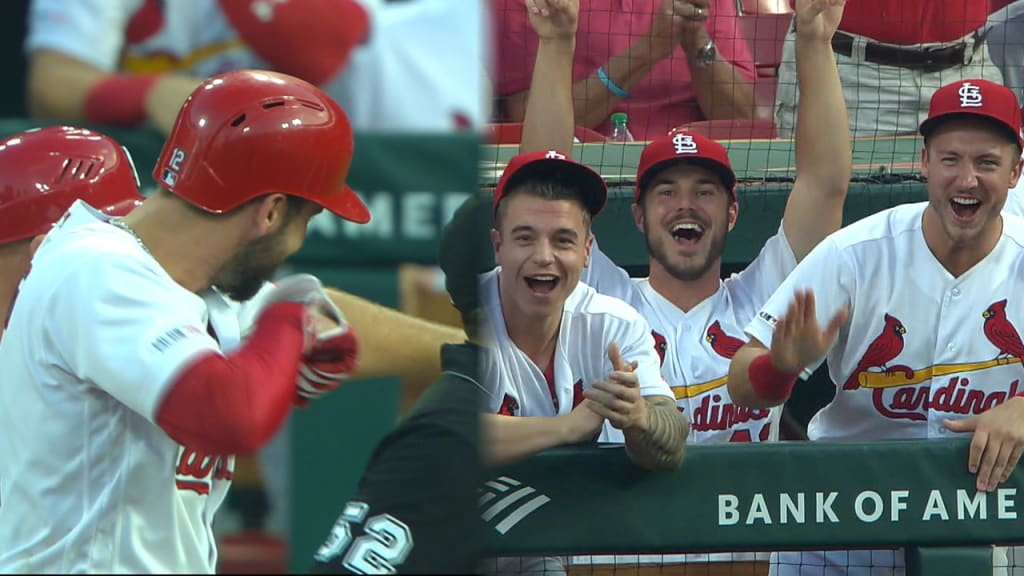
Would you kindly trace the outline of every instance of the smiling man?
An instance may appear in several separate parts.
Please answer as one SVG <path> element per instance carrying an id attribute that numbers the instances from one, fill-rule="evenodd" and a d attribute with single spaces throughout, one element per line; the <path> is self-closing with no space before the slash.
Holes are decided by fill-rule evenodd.
<path id="1" fill-rule="evenodd" d="M 750 409 L 734 406 L 726 386 L 730 359 L 745 340 L 743 329 L 801 259 L 820 241 L 840 227 L 853 158 L 846 123 L 846 109 L 830 41 L 843 14 L 843 0 L 801 0 L 796 3 L 798 77 L 802 93 L 795 145 L 796 174 L 777 233 L 769 238 L 756 258 L 741 272 L 722 279 L 722 260 L 728 235 L 737 224 L 742 199 L 736 192 L 736 178 L 725 146 L 697 133 L 675 132 L 649 143 L 642 152 L 637 174 L 633 214 L 637 228 L 643 233 L 649 252 L 649 277 L 633 280 L 596 248 L 582 280 L 602 293 L 621 298 L 639 310 L 651 326 L 663 356 L 663 375 L 672 387 L 680 409 L 688 416 L 694 429 L 690 441 L 702 443 L 775 441 L 782 409 Z"/>
<path id="2" fill-rule="evenodd" d="M 521 154 L 510 161 L 498 185 L 494 198 L 495 228 L 491 233 L 498 267 L 483 277 L 481 291 L 484 321 L 483 338 L 492 351 L 484 365 L 482 382 L 491 388 L 491 447 L 488 459 L 493 463 L 509 462 L 556 445 L 593 439 L 601 433 L 606 441 L 625 441 L 626 451 L 637 464 L 650 469 L 672 469 L 681 464 L 687 428 L 686 420 L 677 410 L 669 388 L 660 375 L 658 359 L 648 325 L 636 311 L 622 301 L 599 294 L 579 281 L 593 240 L 589 225 L 607 201 L 607 189 L 599 174 L 555 151 Z"/>
<path id="3" fill-rule="evenodd" d="M 941 87 L 932 97 L 929 116 L 919 127 L 925 141 L 920 160 L 928 188 L 928 201 L 897 206 L 865 218 L 829 236 L 805 258 L 745 329 L 751 341 L 738 351 L 729 367 L 729 391 L 736 404 L 759 409 L 784 403 L 801 372 L 815 368 L 827 358 L 829 374 L 837 389 L 834 399 L 811 419 L 808 434 L 811 441 L 868 441 L 949 438 L 972 434 L 968 465 L 979 491 L 991 491 L 1008 478 L 1024 450 L 1024 400 L 1019 381 L 1024 350 L 1018 333 L 1024 322 L 1024 302 L 1015 298 L 1024 292 L 1024 220 L 1002 212 L 1009 188 L 1018 183 L 1021 167 L 1021 115 L 1014 94 L 1006 87 L 983 80 L 965 80 Z M 903 574 L 903 550 L 852 550 L 832 552 L 779 552 L 779 574 L 783 576 L 810 569 L 825 576 Z"/>

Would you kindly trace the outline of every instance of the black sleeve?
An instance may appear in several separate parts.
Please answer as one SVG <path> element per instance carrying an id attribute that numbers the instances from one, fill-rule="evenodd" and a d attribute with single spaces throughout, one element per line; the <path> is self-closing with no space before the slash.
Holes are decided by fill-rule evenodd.
<path id="1" fill-rule="evenodd" d="M 392 567 L 400 574 L 477 573 L 482 555 L 483 527 L 476 504 L 477 490 L 483 480 L 478 446 L 480 391 L 473 379 L 447 373 L 430 387 L 407 418 L 378 445 L 360 482 L 356 496 L 346 504 L 326 541 L 316 554 L 313 572 L 335 574 L 383 572 Z"/>

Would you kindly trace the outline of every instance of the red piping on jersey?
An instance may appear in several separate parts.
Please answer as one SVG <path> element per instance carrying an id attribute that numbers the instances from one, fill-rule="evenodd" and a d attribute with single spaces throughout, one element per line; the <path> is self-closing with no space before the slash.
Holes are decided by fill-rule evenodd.
<path id="1" fill-rule="evenodd" d="M 366 40 L 369 28 L 369 17 L 365 9 L 356 0 L 304 0 L 300 2 L 287 2 L 271 3 L 254 0 L 219 0 L 220 8 L 248 47 L 277 71 L 295 76 L 316 85 L 324 84 L 335 76 L 347 63 L 353 49 Z M 262 9 L 255 9 L 258 3 Z"/>
<path id="2" fill-rule="evenodd" d="M 272 305 L 262 314 L 248 342 L 241 348 L 227 355 L 212 353 L 204 356 L 186 369 L 171 386 L 157 413 L 156 422 L 175 442 L 207 453 L 222 455 L 254 452 L 266 443 L 284 422 L 291 406 L 304 340 L 303 320 L 305 312 L 302 303 L 281 302 Z"/>

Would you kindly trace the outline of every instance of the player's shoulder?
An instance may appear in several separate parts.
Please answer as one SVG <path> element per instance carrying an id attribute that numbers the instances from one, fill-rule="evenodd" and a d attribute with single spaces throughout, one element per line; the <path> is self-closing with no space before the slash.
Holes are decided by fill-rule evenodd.
<path id="1" fill-rule="evenodd" d="M 96 221 L 64 229 L 58 228 L 51 232 L 32 259 L 30 273 L 27 279 L 40 278 L 50 283 L 67 282 L 73 284 L 80 291 L 91 291 L 95 288 L 94 296 L 106 291 L 151 290 L 155 284 L 176 285 L 159 264 L 127 233 L 106 222 Z"/>
<path id="2" fill-rule="evenodd" d="M 897 205 L 867 216 L 844 227 L 830 235 L 829 242 L 839 250 L 855 249 L 870 243 L 887 242 L 908 233 L 920 231 L 923 212 L 927 206 L 927 201 Z"/>

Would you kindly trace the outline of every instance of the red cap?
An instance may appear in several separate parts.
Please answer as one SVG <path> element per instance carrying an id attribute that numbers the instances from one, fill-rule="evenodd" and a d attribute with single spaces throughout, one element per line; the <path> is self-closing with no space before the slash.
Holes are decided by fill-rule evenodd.
<path id="1" fill-rule="evenodd" d="M 606 184 L 599 174 L 585 165 L 575 161 L 569 156 L 554 150 L 520 154 L 512 158 L 508 163 L 497 185 L 494 197 L 494 211 L 496 215 L 499 203 L 507 191 L 511 190 L 524 181 L 532 179 L 545 180 L 556 180 L 575 188 L 579 191 L 582 200 L 592 217 L 597 215 L 605 205 L 608 194 Z"/>
<path id="2" fill-rule="evenodd" d="M 642 192 L 656 172 L 678 161 L 701 165 L 716 173 L 725 188 L 734 193 L 736 178 L 731 166 L 727 151 L 721 144 L 705 136 L 680 130 L 671 132 L 667 135 L 650 142 L 642 151 L 638 168 L 635 201 L 639 202 Z"/>
<path id="3" fill-rule="evenodd" d="M 981 116 L 995 121 L 1006 128 L 1009 134 L 1024 149 L 1024 139 L 1021 134 L 1022 124 L 1020 106 L 1014 93 L 1008 88 L 1000 84 L 981 79 L 968 79 L 945 85 L 934 92 L 931 98 L 928 118 L 920 124 L 919 132 L 927 138 L 941 122 L 940 120 L 954 116 L 969 115 Z"/>

